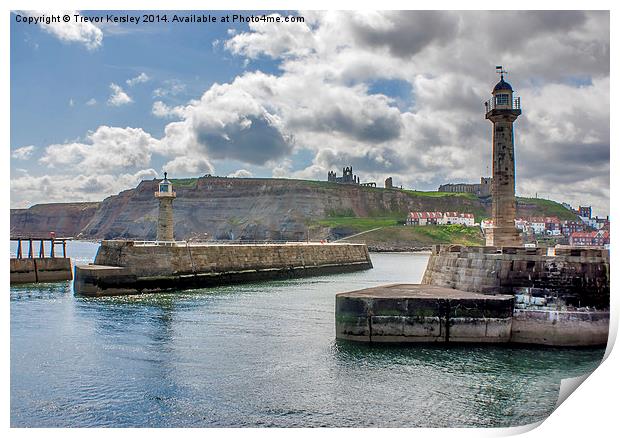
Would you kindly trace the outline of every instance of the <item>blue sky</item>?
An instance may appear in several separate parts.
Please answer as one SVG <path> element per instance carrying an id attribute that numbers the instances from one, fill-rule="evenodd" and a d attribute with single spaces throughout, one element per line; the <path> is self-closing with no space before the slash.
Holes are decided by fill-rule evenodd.
<path id="1" fill-rule="evenodd" d="M 509 71 L 508 78 L 521 97 L 524 111 L 516 125 L 517 194 L 544 197 L 577 204 L 592 204 L 597 214 L 609 213 L 609 12 L 556 11 L 550 12 L 355 11 L 299 12 L 277 11 L 272 16 L 302 15 L 304 23 L 183 23 L 97 24 L 71 23 L 46 26 L 16 22 L 16 14 L 37 17 L 37 12 L 11 13 L 11 206 L 24 207 L 40 202 L 99 200 L 162 174 L 164 169 L 178 177 L 221 175 L 325 179 L 328 171 L 352 165 L 362 181 L 378 181 L 392 175 L 395 185 L 432 191 L 445 182 L 474 182 L 490 171 L 491 128 L 481 109 L 496 82 L 495 65 L 503 64 Z M 105 16 L 105 12 L 80 12 L 84 16 Z"/>
<path id="2" fill-rule="evenodd" d="M 277 63 L 268 59 L 256 60 L 244 66 L 244 59 L 233 56 L 214 42 L 227 40 L 230 29 L 247 30 L 247 24 L 174 24 L 170 23 L 127 25 L 121 30 L 105 32 L 105 41 L 97 50 L 89 50 L 80 44 L 63 42 L 37 26 L 18 23 L 11 19 L 11 145 L 34 145 L 40 153 L 46 145 L 76 140 L 101 125 L 140 127 L 155 136 L 161 136 L 167 121 L 156 117 L 150 111 L 156 98 L 170 105 L 179 105 L 199 96 L 215 82 L 229 82 L 246 69 L 257 68 L 266 72 L 277 72 Z M 133 103 L 119 107 L 106 104 L 110 94 L 110 83 L 118 84 L 131 96 Z M 11 163 L 18 167 L 37 171 L 36 152 L 28 162 Z M 149 79 L 130 87 L 126 81 L 136 77 L 145 72 Z M 170 90 L 175 84 L 178 89 L 159 99 L 154 94 L 156 89 Z M 222 163 L 221 172 L 234 171 L 235 163 Z M 164 158 L 155 158 L 154 168 L 159 169 L 164 163 Z M 105 13 L 81 11 L 84 16 L 101 15 Z M 226 14 L 213 12 L 214 17 Z M 97 104 L 88 105 L 92 98 Z M 62 169 L 53 170 L 62 173 Z"/>

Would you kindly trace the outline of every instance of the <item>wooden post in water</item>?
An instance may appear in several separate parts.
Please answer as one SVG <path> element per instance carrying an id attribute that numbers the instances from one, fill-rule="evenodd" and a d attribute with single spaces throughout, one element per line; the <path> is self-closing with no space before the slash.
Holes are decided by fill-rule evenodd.
<path id="1" fill-rule="evenodd" d="M 45 256 L 44 244 L 44 240 L 42 238 L 40 241 L 40 245 L 39 258 L 44 258 Z"/>
<path id="2" fill-rule="evenodd" d="M 29 244 L 28 258 L 33 258 L 33 244 L 32 239 L 30 239 L 28 240 Z"/>
<path id="3" fill-rule="evenodd" d="M 21 259 L 22 257 L 21 239 L 18 239 L 17 242 L 17 259 Z"/>
<path id="4" fill-rule="evenodd" d="M 64 240 L 62 241 L 63 251 L 63 258 L 66 258 L 66 240 Z"/>
<path id="5" fill-rule="evenodd" d="M 52 239 L 50 239 L 51 252 L 50 255 L 53 259 L 55 256 L 55 241 L 52 237 Z"/>

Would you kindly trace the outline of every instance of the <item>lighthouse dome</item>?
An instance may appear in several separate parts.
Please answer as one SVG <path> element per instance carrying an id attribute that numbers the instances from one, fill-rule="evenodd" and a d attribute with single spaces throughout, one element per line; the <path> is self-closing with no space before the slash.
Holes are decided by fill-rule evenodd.
<path id="1" fill-rule="evenodd" d="M 493 92 L 505 90 L 506 91 L 510 91 L 512 92 L 513 90 L 510 84 L 505 81 L 504 82 L 503 75 L 501 79 L 495 86 Z"/>

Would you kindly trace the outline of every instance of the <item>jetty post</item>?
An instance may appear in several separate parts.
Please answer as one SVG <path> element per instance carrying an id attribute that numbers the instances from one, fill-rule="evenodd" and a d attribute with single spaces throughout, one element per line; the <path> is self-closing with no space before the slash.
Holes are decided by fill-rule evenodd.
<path id="1" fill-rule="evenodd" d="M 157 227 L 157 241 L 174 241 L 173 207 L 172 205 L 173 201 L 176 197 L 176 193 L 173 191 L 173 187 L 171 183 L 167 178 L 167 172 L 164 172 L 164 179 L 158 184 L 158 191 L 155 192 L 155 196 L 159 201 L 159 211 Z"/>

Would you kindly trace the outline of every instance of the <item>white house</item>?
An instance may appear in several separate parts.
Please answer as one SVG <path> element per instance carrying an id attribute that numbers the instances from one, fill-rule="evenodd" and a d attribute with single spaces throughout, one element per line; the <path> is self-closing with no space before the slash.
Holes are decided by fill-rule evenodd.
<path id="1" fill-rule="evenodd" d="M 466 226 L 474 226 L 474 215 L 470 213 L 445 212 L 441 221 L 441 223 L 446 225 L 453 224 L 458 224 Z"/>
<path id="2" fill-rule="evenodd" d="M 542 217 L 540 218 L 535 217 L 530 219 L 530 221 L 529 225 L 532 230 L 534 234 L 544 234 L 546 229 L 545 224 L 545 218 Z"/>
<path id="3" fill-rule="evenodd" d="M 438 224 L 442 219 L 444 213 L 438 212 L 410 212 L 407 221 L 407 225 L 417 225 L 421 226 Z"/>
<path id="4" fill-rule="evenodd" d="M 474 215 L 470 213 L 446 212 L 410 212 L 407 218 L 406 224 L 409 225 L 420 226 L 440 224 L 441 225 L 454 224 L 458 224 L 466 226 L 475 226 Z"/>

